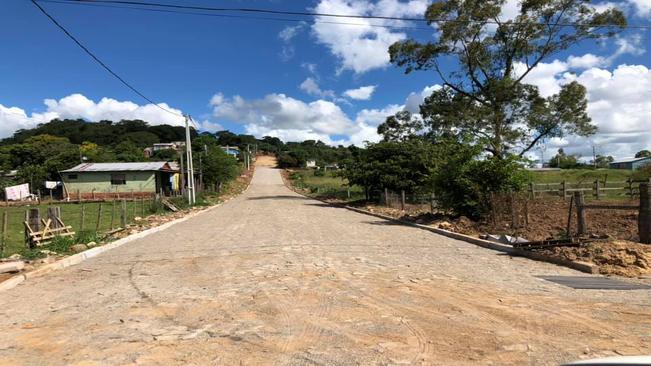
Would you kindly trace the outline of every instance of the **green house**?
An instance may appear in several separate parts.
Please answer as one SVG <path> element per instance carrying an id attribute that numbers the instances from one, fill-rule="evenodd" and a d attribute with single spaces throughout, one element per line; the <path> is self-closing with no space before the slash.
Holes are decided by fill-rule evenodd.
<path id="1" fill-rule="evenodd" d="M 166 193 L 175 189 L 175 183 L 178 179 L 178 171 L 174 169 L 166 162 L 137 162 L 133 163 L 84 163 L 61 172 L 64 188 L 64 195 L 69 198 L 95 199 L 125 197 L 138 197 L 149 196 L 159 193 Z"/>

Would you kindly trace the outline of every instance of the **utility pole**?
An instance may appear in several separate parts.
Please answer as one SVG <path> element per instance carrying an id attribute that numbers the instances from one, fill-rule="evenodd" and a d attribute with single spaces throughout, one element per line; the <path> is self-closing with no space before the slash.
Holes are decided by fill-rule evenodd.
<path id="1" fill-rule="evenodd" d="M 593 164 L 595 169 L 597 169 L 596 152 L 596 150 L 595 145 L 592 145 L 593 155 Z"/>
<path id="2" fill-rule="evenodd" d="M 186 154 L 188 185 L 188 201 L 189 205 L 193 205 L 195 203 L 194 180 L 194 173 L 192 159 L 192 153 L 190 133 L 189 122 L 190 117 L 185 115 L 186 140 Z"/>

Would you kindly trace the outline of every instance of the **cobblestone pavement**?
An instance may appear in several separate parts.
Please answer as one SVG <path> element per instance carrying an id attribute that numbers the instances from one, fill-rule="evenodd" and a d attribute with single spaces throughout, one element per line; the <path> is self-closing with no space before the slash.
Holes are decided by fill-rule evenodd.
<path id="1" fill-rule="evenodd" d="M 28 281 L 0 295 L 0 365 L 409 365 L 553 365 L 581 358 L 621 354 L 651 354 L 651 291 L 575 290 L 541 280 L 536 275 L 584 275 L 569 269 L 506 255 L 424 231 L 326 205 L 295 194 L 283 186 L 278 170 L 259 166 L 248 192 L 220 207 L 72 267 Z"/>

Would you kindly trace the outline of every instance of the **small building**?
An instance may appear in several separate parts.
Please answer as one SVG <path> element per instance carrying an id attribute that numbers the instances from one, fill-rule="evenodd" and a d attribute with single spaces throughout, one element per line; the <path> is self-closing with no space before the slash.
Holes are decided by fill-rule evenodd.
<path id="1" fill-rule="evenodd" d="M 233 146 L 221 146 L 221 149 L 229 155 L 234 157 L 237 158 L 240 156 L 240 152 L 239 147 Z"/>
<path id="2" fill-rule="evenodd" d="M 185 146 L 185 142 L 181 141 L 174 141 L 176 142 L 162 143 L 155 143 L 150 147 L 145 148 L 144 151 L 145 157 L 151 157 L 155 152 L 165 150 L 172 150 L 179 151 L 183 150 Z"/>
<path id="3" fill-rule="evenodd" d="M 651 157 L 641 157 L 639 158 L 632 158 L 624 159 L 617 161 L 609 163 L 609 169 L 613 169 L 636 170 L 646 165 L 651 165 Z"/>
<path id="4" fill-rule="evenodd" d="M 316 162 L 315 160 L 309 160 L 307 161 L 306 162 L 306 168 L 315 168 L 317 167 Z"/>
<path id="5" fill-rule="evenodd" d="M 63 180 L 64 195 L 69 198 L 93 199 L 123 197 L 133 197 L 151 196 L 157 193 L 168 193 L 178 189 L 178 172 L 167 162 L 134 162 L 132 163 L 84 163 L 60 172 Z"/>

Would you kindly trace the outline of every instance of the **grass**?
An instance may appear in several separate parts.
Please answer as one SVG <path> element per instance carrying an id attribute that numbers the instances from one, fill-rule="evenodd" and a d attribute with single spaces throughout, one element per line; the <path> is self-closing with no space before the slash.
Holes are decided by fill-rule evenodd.
<path id="1" fill-rule="evenodd" d="M 598 179 L 602 181 L 619 182 L 625 181 L 632 175 L 632 171 L 617 169 L 599 169 L 595 170 L 583 169 L 563 169 L 565 170 L 553 171 L 531 172 L 534 183 L 559 183 L 565 180 L 569 183 L 591 183 Z"/>
<path id="2" fill-rule="evenodd" d="M 77 233 L 71 245 L 75 243 L 86 243 L 92 241 L 97 241 L 98 234 L 111 230 L 111 218 L 114 209 L 113 228 L 120 227 L 120 201 L 114 202 L 101 202 L 102 209 L 100 217 L 99 214 L 100 203 L 66 204 L 52 204 L 61 208 L 61 220 L 67 225 L 72 226 L 72 230 Z M 13 207 L 6 207 L 0 208 L 0 216 L 7 212 L 7 228 L 5 248 L 0 257 L 7 256 L 17 253 L 27 257 L 33 257 L 35 253 L 43 249 L 48 249 L 57 252 L 67 252 L 67 250 L 61 251 L 49 248 L 56 247 L 60 250 L 67 248 L 62 243 L 60 238 L 47 245 L 34 250 L 26 248 L 24 240 L 24 224 L 26 210 L 36 208 L 40 210 L 41 218 L 47 218 L 47 204 L 36 205 Z M 126 202 L 126 223 L 133 223 L 136 216 L 144 216 L 160 211 L 156 208 L 151 207 L 150 201 L 145 201 L 144 206 L 140 200 L 135 202 Z M 81 225 L 82 207 L 84 211 L 84 221 L 83 230 Z M 100 223 L 98 228 L 98 218 Z"/>
<path id="3" fill-rule="evenodd" d="M 321 198 L 334 198 L 344 200 L 354 200 L 364 198 L 363 188 L 356 186 L 352 186 L 348 187 L 348 182 L 343 178 L 335 175 L 335 171 L 329 171 L 322 175 L 314 175 L 318 171 L 311 169 L 302 169 L 291 172 L 290 177 L 295 187 L 305 189 L 313 196 Z M 350 187 L 350 199 L 348 196 L 348 191 Z"/>

